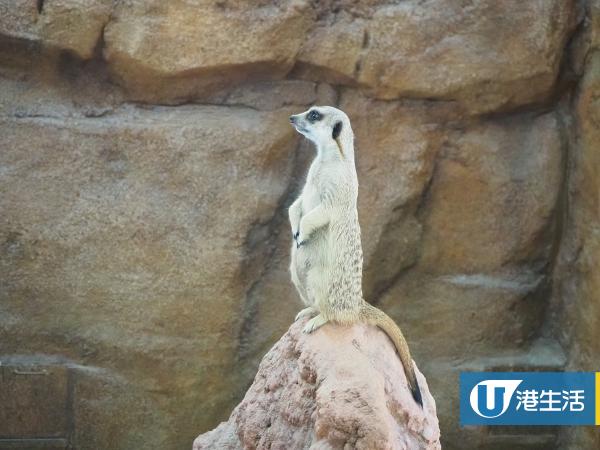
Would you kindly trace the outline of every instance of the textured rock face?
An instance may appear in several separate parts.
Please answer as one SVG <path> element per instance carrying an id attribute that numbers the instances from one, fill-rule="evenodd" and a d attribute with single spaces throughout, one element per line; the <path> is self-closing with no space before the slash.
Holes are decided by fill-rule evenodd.
<path id="1" fill-rule="evenodd" d="M 249 78 L 281 78 L 292 68 L 294 61 L 293 57 L 299 48 L 309 24 L 308 17 L 302 13 L 306 5 L 293 1 L 272 5 L 268 2 L 247 1 L 243 2 L 183 1 L 168 2 L 158 1 L 136 1 L 117 6 L 114 19 L 107 27 L 105 34 L 106 43 L 105 56 L 118 79 L 128 87 L 133 96 L 145 99 L 160 99 L 203 94 Z"/>
<path id="2" fill-rule="evenodd" d="M 108 0 L 54 0 L 46 2 L 39 0 L 1 0 L 0 5 L 0 34 L 10 38 L 41 44 L 49 50 L 69 51 L 81 58 L 86 59 L 91 58 L 98 42 L 101 38 L 104 25 L 109 21 L 112 2 Z"/>
<path id="3" fill-rule="evenodd" d="M 532 2 L 481 0 L 473 2 L 451 1 L 442 3 L 434 1 L 411 1 L 386 5 L 370 10 L 367 17 L 357 11 L 358 21 L 353 17 L 335 22 L 332 29 L 324 28 L 310 36 L 299 57 L 300 62 L 338 75 L 341 80 L 351 80 L 372 89 L 376 96 L 388 99 L 403 97 L 438 98 L 458 100 L 471 109 L 479 111 L 494 110 L 542 100 L 548 96 L 557 76 L 561 56 L 572 22 L 573 1 Z"/>
<path id="4" fill-rule="evenodd" d="M 492 271 L 523 258 L 530 259 L 543 255 L 545 249 L 536 245 L 537 237 L 544 234 L 552 215 L 562 180 L 562 154 L 559 125 L 554 115 L 548 114 L 536 118 L 523 115 L 513 120 L 483 123 L 451 137 L 438 162 L 436 177 L 430 188 L 431 202 L 426 222 L 428 230 L 424 239 L 422 263 L 438 273 L 457 271 L 467 274 Z M 512 233 L 518 227 L 519 233 Z"/>
<path id="5" fill-rule="evenodd" d="M 267 223 L 288 185 L 294 144 L 290 127 L 278 118 L 290 115 L 288 110 L 259 114 L 246 109 L 208 107 L 189 109 L 115 112 L 109 119 L 88 121 L 79 119 L 10 120 L 2 123 L 5 149 L 1 156 L 4 186 L 14 186 L 2 192 L 6 234 L 3 275 L 7 299 L 29 298 L 27 302 L 11 303 L 11 319 L 2 318 L 7 332 L 28 336 L 32 348 L 41 347 L 48 341 L 78 340 L 74 350 L 84 357 L 96 355 L 125 370 L 131 355 L 139 355 L 141 365 L 153 365 L 153 376 L 165 377 L 161 390 L 182 393 L 182 384 L 202 382 L 204 390 L 215 391 L 214 401 L 234 389 L 220 374 L 233 371 L 236 341 L 229 335 L 244 319 L 243 296 L 257 275 L 244 268 L 260 222 Z M 190 351 L 198 355 L 191 366 L 179 369 L 175 377 L 170 369 Z M 19 351 L 19 341 L 4 343 L 4 351 Z M 56 329 L 48 324 L 55 321 L 61 325 Z M 243 200 L 252 191 L 252 202 Z M 119 349 L 107 350 L 117 341 Z"/>
<path id="6" fill-rule="evenodd" d="M 301 332 L 303 323 L 295 323 L 267 354 L 262 361 L 254 382 L 227 422 L 222 423 L 214 430 L 200 436 L 194 442 L 193 450 L 210 449 L 274 448 L 381 449 L 440 449 L 440 435 L 434 399 L 429 392 L 425 378 L 416 370 L 418 380 L 423 396 L 423 409 L 414 401 L 408 388 L 402 366 L 389 339 L 376 328 L 363 325 L 345 327 L 329 325 L 308 336 Z"/>
<path id="7" fill-rule="evenodd" d="M 102 38 L 104 55 L 116 80 L 126 86 L 131 98 L 169 103 L 191 97 L 205 98 L 213 91 L 251 79 L 281 79 L 298 63 L 297 75 L 330 82 L 364 86 L 379 98 L 390 99 L 409 97 L 457 100 L 476 113 L 510 108 L 547 99 L 556 80 L 563 49 L 575 22 L 574 1 L 553 0 L 534 2 L 480 0 L 469 3 L 455 0 L 441 4 L 434 1 L 363 5 L 353 2 L 329 9 L 329 4 L 316 5 L 300 0 L 269 2 L 254 0 L 241 2 L 219 1 L 131 1 L 117 3 L 112 11 L 108 0 L 58 0 L 43 2 L 22 0 L 16 9 L 13 2 L 1 2 L 0 7 L 5 13 L 0 21 L 0 31 L 8 37 L 41 43 L 50 48 L 69 51 L 84 59 L 90 58 L 97 43 Z"/>
<path id="8" fill-rule="evenodd" d="M 26 392 L 32 426 L 15 429 L 15 421 L 0 420 L 0 438 L 36 439 L 47 436 L 80 449 L 188 448 L 194 437 L 226 419 L 251 383 L 261 358 L 288 328 L 300 306 L 287 274 L 290 240 L 286 209 L 297 194 L 314 149 L 290 129 L 287 117 L 314 104 L 338 105 L 350 115 L 356 137 L 360 216 L 365 256 L 364 297 L 387 311 L 405 330 L 412 352 L 435 398 L 444 448 L 592 448 L 598 445 L 597 430 L 489 430 L 458 427 L 458 373 L 462 370 L 520 369 L 525 370 L 596 370 L 598 365 L 598 169 L 598 67 L 600 3 L 596 0 L 499 1 L 276 1 L 0 0 L 0 362 L 1 418 L 17 417 L 24 405 L 8 391 Z M 38 391 L 31 388 L 37 381 L 15 372 L 46 373 Z"/>
<path id="9" fill-rule="evenodd" d="M 600 274 L 598 270 L 600 261 L 600 104 L 597 99 L 600 88 L 600 42 L 596 41 L 600 27 L 600 5 L 594 1 L 594 22 L 590 32 L 592 40 L 591 48 L 585 61 L 585 72 L 577 93 L 575 112 L 578 125 L 571 136 L 573 149 L 570 162 L 573 168 L 569 185 L 569 205 L 568 226 L 563 243 L 559 260 L 562 270 L 557 271 L 557 283 L 560 288 L 556 295 L 559 302 L 557 314 L 563 317 L 561 335 L 572 356 L 569 366 L 571 370 L 595 371 L 600 361 L 600 343 L 598 325 L 600 314 Z M 581 428 L 568 430 L 563 437 L 563 445 L 571 444 L 575 448 L 592 448 L 600 446 L 600 430 Z"/>

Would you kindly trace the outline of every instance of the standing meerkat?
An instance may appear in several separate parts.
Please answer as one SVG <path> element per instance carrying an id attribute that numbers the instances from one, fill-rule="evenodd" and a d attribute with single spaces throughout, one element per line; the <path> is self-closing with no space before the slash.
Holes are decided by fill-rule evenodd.
<path id="1" fill-rule="evenodd" d="M 333 107 L 313 107 L 304 113 L 290 116 L 290 121 L 296 130 L 315 144 L 317 155 L 310 167 L 305 185 L 301 194 L 288 209 L 294 242 L 292 250 L 290 271 L 293 283 L 306 307 L 296 316 L 296 320 L 302 317 L 316 315 L 306 323 L 303 332 L 310 333 L 329 322 L 349 325 L 358 322 L 365 322 L 380 327 L 392 340 L 401 360 L 414 400 L 422 406 L 422 399 L 408 346 L 400 329 L 389 316 L 363 299 L 362 288 L 363 257 L 357 207 L 358 183 L 354 157 L 354 138 L 349 119 L 345 113 Z"/>

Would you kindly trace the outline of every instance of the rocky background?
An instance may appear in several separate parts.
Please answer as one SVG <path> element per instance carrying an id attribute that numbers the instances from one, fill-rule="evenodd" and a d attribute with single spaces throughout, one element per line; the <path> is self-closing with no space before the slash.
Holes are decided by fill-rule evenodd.
<path id="1" fill-rule="evenodd" d="M 0 0 L 0 447 L 96 449 L 187 449 L 197 435 L 225 420 L 253 380 L 261 357 L 288 327 L 301 306 L 287 274 L 290 235 L 286 209 L 296 196 L 314 151 L 288 124 L 288 116 L 315 104 L 334 104 L 349 113 L 355 129 L 360 187 L 359 204 L 365 254 L 365 297 L 391 314 L 402 327 L 436 401 L 444 449 L 583 449 L 600 447 L 598 428 L 458 428 L 458 373 L 462 370 L 600 370 L 600 227 L 600 0 L 274 0 Z"/>

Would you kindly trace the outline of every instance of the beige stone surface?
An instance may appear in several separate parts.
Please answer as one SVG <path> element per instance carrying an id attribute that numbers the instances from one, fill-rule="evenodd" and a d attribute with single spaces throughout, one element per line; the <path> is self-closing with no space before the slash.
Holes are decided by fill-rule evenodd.
<path id="1" fill-rule="evenodd" d="M 590 0 L 589 5 L 589 17 L 590 23 L 588 24 L 589 28 L 590 36 L 590 46 L 592 49 L 596 49 L 600 47 L 600 1 L 596 0 Z"/>
<path id="2" fill-rule="evenodd" d="M 359 70 L 359 60 L 366 44 L 366 30 L 367 22 L 350 16 L 346 16 L 334 23 L 326 23 L 311 30 L 301 48 L 297 58 L 296 75 L 308 78 L 321 78 L 343 84 L 354 84 Z"/>
<path id="3" fill-rule="evenodd" d="M 157 402 L 155 415 L 163 417 L 198 395 L 208 399 L 202 421 L 208 419 L 230 401 L 238 331 L 242 325 L 244 313 L 243 295 L 258 275 L 247 264 L 248 258 L 259 258 L 252 250 L 255 224 L 268 222 L 288 186 L 295 140 L 287 121 L 289 110 L 258 114 L 249 108 L 209 107 L 134 109 L 125 108 L 103 119 L 2 118 L 3 139 L 1 192 L 3 259 L 2 322 L 3 352 L 65 352 L 84 361 L 114 369 L 152 398 L 154 392 L 169 396 Z M 166 434 L 166 447 L 179 447 L 186 434 Z M 184 392 L 191 389 L 197 392 L 183 401 Z M 189 363 L 184 363 L 186 353 L 196 355 Z M 192 416 L 179 421 L 183 428 Z"/>
<path id="4" fill-rule="evenodd" d="M 95 50 L 102 37 L 104 27 L 109 21 L 113 2 L 109 0 L 52 0 L 44 2 L 44 7 L 38 20 L 40 29 L 40 37 L 44 44 L 58 48 L 70 50 L 83 59 L 88 59 L 92 57 Z"/>
<path id="5" fill-rule="evenodd" d="M 113 18 L 106 28 L 104 55 L 117 79 L 126 86 L 134 97 L 146 100 L 157 100 L 207 94 L 213 90 L 253 78 L 270 79 L 282 78 L 290 70 L 309 24 L 310 15 L 305 2 L 292 0 L 274 4 L 267 2 L 215 2 L 209 1 L 189 2 L 180 0 L 165 2 L 157 0 L 128 2 L 117 6 Z"/>
<path id="6" fill-rule="evenodd" d="M 49 1 L 23 0 L 2 0 L 0 4 L 0 35 L 17 40 L 38 43 L 42 46 L 51 50 L 68 51 L 83 59 L 91 58 L 96 47 L 102 36 L 103 27 L 109 21 L 112 5 L 111 0 L 53 0 Z"/>
<path id="7" fill-rule="evenodd" d="M 537 117 L 518 115 L 508 120 L 485 122 L 451 135 L 437 162 L 435 178 L 430 186 L 430 198 L 425 213 L 425 235 L 423 241 L 422 264 L 434 272 L 476 273 L 480 271 L 490 271 L 520 260 L 532 260 L 550 250 L 539 245 L 552 230 L 554 211 L 563 176 L 563 151 L 558 120 L 552 113 Z"/>
<path id="8" fill-rule="evenodd" d="M 558 327 L 570 351 L 571 358 L 569 366 L 571 370 L 595 371 L 600 361 L 600 344 L 598 322 L 600 315 L 600 274 L 598 270 L 600 261 L 600 104 L 597 99 L 600 88 L 600 53 L 596 50 L 588 55 L 585 73 L 578 93 L 575 112 L 577 120 L 577 131 L 573 138 L 573 152 L 571 162 L 573 169 L 570 181 L 568 228 L 561 250 L 561 271 L 556 274 L 560 288 L 557 294 L 560 302 L 556 313 L 560 320 Z M 590 427 L 564 430 L 562 442 L 566 448 L 593 448 L 600 445 L 600 431 Z"/>
<path id="9" fill-rule="evenodd" d="M 327 325 L 309 336 L 301 332 L 305 320 L 292 325 L 289 330 L 264 357 L 252 385 L 227 422 L 223 422 L 215 429 L 198 437 L 194 442 L 194 449 L 292 448 L 331 449 L 353 448 L 360 449 L 440 449 L 440 434 L 436 412 L 435 401 L 429 392 L 426 380 L 417 368 L 416 373 L 423 397 L 423 407 L 417 404 L 412 397 L 399 359 L 392 344 L 382 331 L 370 326 L 358 325 L 347 327 Z"/>
<path id="10" fill-rule="evenodd" d="M 18 39 L 33 40 L 37 38 L 36 22 L 39 13 L 36 0 L 2 0 L 0 3 L 0 35 L 6 37 Z"/>
<path id="11" fill-rule="evenodd" d="M 12 38 L 34 41 L 46 48 L 67 50 L 84 59 L 90 58 L 99 43 L 115 81 L 125 87 L 131 99 L 149 102 L 173 103 L 195 98 L 205 99 L 212 93 L 250 80 L 281 79 L 293 69 L 294 75 L 312 80 L 360 86 L 379 98 L 432 98 L 457 101 L 473 114 L 546 101 L 551 96 L 567 40 L 576 22 L 574 1 L 551 0 L 544 2 L 531 2 L 479 0 L 466 4 L 457 0 L 443 3 L 410 1 L 395 5 L 378 2 L 358 5 L 353 2 L 344 2 L 332 9 L 302 0 L 288 0 L 276 3 L 257 1 L 231 2 L 189 1 L 177 0 L 168 2 L 135 0 L 113 4 L 107 0 L 56 0 L 43 3 L 40 12 L 36 1 L 21 0 L 16 8 L 8 1 L 0 3 L 5 13 L 0 21 L 0 33 Z"/>
<path id="12" fill-rule="evenodd" d="M 383 5 L 372 9 L 365 22 L 360 18 L 347 27 L 345 15 L 338 13 L 339 21 L 327 26 L 326 31 L 311 33 L 300 55 L 300 61 L 334 73 L 345 75 L 384 99 L 403 97 L 434 98 L 459 101 L 475 112 L 484 112 L 546 100 L 551 93 L 557 75 L 565 44 L 573 24 L 574 2 L 559 0 L 536 2 L 478 0 L 473 2 L 455 1 L 440 2 L 415 0 Z M 356 31 L 348 36 L 350 30 Z"/>

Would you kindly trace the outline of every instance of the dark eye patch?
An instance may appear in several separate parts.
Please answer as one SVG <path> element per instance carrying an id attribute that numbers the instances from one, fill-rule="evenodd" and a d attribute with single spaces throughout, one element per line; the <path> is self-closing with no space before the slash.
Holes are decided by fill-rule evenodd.
<path id="1" fill-rule="evenodd" d="M 323 116 L 316 110 L 312 110 L 308 112 L 307 117 L 308 121 L 312 123 L 313 122 L 315 122 L 321 120 Z"/>

